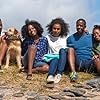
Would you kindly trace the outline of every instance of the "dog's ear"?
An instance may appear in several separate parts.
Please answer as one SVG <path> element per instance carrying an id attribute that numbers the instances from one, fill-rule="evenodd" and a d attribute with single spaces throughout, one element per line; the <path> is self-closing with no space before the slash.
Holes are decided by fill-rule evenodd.
<path id="1" fill-rule="evenodd" d="M 19 30 L 14 29 L 14 33 L 15 35 L 19 35 L 21 34 L 17 31 Z"/>

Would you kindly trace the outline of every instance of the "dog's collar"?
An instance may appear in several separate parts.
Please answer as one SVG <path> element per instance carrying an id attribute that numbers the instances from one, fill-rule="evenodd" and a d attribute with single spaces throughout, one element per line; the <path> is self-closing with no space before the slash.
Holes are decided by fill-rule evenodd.
<path id="1" fill-rule="evenodd" d="M 13 35 L 9 36 L 8 35 L 8 40 L 20 40 L 20 36 L 16 36 Z"/>

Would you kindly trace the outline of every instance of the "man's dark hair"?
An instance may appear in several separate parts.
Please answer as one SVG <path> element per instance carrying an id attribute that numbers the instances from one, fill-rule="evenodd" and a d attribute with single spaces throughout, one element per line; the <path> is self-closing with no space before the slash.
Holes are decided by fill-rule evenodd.
<path id="1" fill-rule="evenodd" d="M 69 24 L 65 22 L 62 18 L 55 18 L 57 19 L 53 19 L 47 26 L 46 25 L 48 33 L 51 34 L 52 32 L 52 28 L 54 24 L 60 24 L 61 26 L 61 32 L 59 36 L 64 37 L 62 36 L 67 36 L 67 35 L 69 31 Z"/>
<path id="2" fill-rule="evenodd" d="M 85 28 L 86 27 L 86 23 L 85 19 L 81 18 L 77 20 L 76 23 L 79 21 L 83 21 L 84 23 Z"/>

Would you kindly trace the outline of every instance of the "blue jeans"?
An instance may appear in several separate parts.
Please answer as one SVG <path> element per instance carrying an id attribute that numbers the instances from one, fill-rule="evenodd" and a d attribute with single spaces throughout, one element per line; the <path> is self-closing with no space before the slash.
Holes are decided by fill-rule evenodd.
<path id="1" fill-rule="evenodd" d="M 84 59 L 80 59 L 76 58 L 76 64 L 78 67 L 79 72 L 80 71 L 84 71 L 88 70 L 91 66 L 92 64 L 92 60 L 90 59 L 88 60 Z"/>
<path id="2" fill-rule="evenodd" d="M 58 74 L 62 74 L 64 70 L 66 63 L 67 58 L 67 54 L 66 50 L 62 48 L 61 50 L 60 48 L 59 55 L 59 59 L 54 59 L 50 61 L 50 65 L 48 73 L 48 75 L 54 75 L 60 73 Z"/>

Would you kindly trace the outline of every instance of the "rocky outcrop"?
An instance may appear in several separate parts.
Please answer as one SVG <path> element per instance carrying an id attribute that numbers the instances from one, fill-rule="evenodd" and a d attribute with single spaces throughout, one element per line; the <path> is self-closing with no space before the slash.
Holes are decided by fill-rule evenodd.
<path id="1" fill-rule="evenodd" d="M 12 86 L 6 84 L 4 85 L 5 84 L 0 84 L 0 100 L 100 100 L 100 78 L 96 78 L 91 80 L 86 81 L 83 83 L 75 83 L 72 88 L 66 87 L 62 90 L 64 91 L 57 91 L 54 93 L 49 95 L 45 95 L 37 93 L 38 92 L 26 90 L 20 87 Z M 50 88 L 46 87 L 46 88 L 51 89 L 51 93 L 53 88 L 54 90 L 56 85 L 57 84 L 53 84 L 52 86 L 51 84 L 51 88 L 49 87 Z"/>

